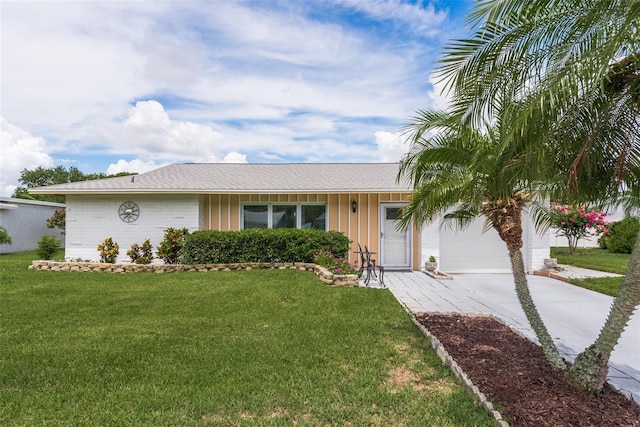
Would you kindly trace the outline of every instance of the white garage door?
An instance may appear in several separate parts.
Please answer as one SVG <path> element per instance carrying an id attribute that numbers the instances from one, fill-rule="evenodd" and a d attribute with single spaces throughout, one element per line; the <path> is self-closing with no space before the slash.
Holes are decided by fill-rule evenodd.
<path id="1" fill-rule="evenodd" d="M 511 266 L 506 246 L 493 228 L 482 234 L 483 219 L 478 219 L 469 228 L 463 231 L 452 230 L 445 226 L 440 231 L 440 251 L 439 270 L 448 273 L 463 273 L 467 272 L 484 273 L 511 273 Z"/>

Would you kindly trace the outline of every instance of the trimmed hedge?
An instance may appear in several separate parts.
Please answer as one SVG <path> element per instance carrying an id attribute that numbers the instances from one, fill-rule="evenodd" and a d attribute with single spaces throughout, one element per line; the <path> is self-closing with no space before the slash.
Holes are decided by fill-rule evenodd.
<path id="1" fill-rule="evenodd" d="M 237 231 L 219 231 L 211 230 L 197 231 L 186 236 L 180 256 L 180 262 L 187 264 L 211 264 L 257 262 L 303 262 L 312 263 L 317 252 L 326 250 L 339 257 L 347 256 L 351 241 L 342 233 L 335 231 L 327 231 L 311 229 L 252 229 Z"/>

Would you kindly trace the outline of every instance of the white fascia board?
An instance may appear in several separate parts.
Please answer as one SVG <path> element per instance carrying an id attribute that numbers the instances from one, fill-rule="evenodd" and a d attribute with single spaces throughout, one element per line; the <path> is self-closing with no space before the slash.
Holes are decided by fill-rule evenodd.
<path id="1" fill-rule="evenodd" d="M 256 189 L 234 190 L 191 189 L 169 190 L 160 189 L 156 190 L 124 189 L 112 190 L 68 190 L 64 192 L 40 190 L 30 192 L 34 194 L 78 195 L 88 194 L 92 195 L 107 194 L 298 194 L 302 193 L 311 194 L 342 194 L 365 193 L 407 193 L 412 190 L 386 189 L 333 189 L 311 190 L 301 189 L 297 190 L 293 189 L 273 190 Z"/>

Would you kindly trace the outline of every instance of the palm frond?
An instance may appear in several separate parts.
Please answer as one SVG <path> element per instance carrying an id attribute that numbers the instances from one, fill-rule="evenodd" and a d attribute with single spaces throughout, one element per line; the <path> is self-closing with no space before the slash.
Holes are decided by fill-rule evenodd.
<path id="1" fill-rule="evenodd" d="M 504 93 L 511 99 L 527 99 L 530 106 L 545 106 L 570 105 L 580 94 L 600 86 L 606 77 L 611 61 L 639 51 L 640 42 L 637 23 L 640 19 L 640 5 L 635 0 L 589 0 L 577 1 L 533 0 L 525 2 L 510 0 L 477 2 L 468 22 L 476 29 L 470 38 L 453 42 L 446 48 L 438 71 L 441 78 L 450 83 L 448 88 L 455 94 L 454 112 L 476 120 L 488 114 L 493 116 L 496 111 L 495 101 Z M 531 93 L 532 88 L 545 88 Z"/>
<path id="2" fill-rule="evenodd" d="M 412 222 L 420 225 L 434 220 L 437 216 L 441 216 L 446 224 L 464 228 L 479 214 L 481 205 L 488 201 L 510 200 L 514 195 L 529 194 L 542 187 L 536 181 L 535 171 L 539 168 L 526 152 L 530 145 L 521 143 L 521 139 L 500 115 L 494 120 L 488 120 L 479 128 L 472 126 L 459 116 L 446 112 L 422 110 L 414 117 L 414 121 L 405 128 L 411 147 L 407 154 L 402 158 L 397 179 L 410 183 L 413 191 L 400 219 L 401 228 L 408 228 Z"/>

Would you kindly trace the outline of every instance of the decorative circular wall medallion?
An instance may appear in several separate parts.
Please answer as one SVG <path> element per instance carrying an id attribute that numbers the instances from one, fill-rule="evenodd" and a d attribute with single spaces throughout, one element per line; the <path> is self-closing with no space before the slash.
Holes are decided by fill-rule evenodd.
<path id="1" fill-rule="evenodd" d="M 134 202 L 130 201 L 126 201 L 120 205 L 118 210 L 118 214 L 121 220 L 127 223 L 135 222 L 139 215 L 139 209 L 138 205 Z"/>

